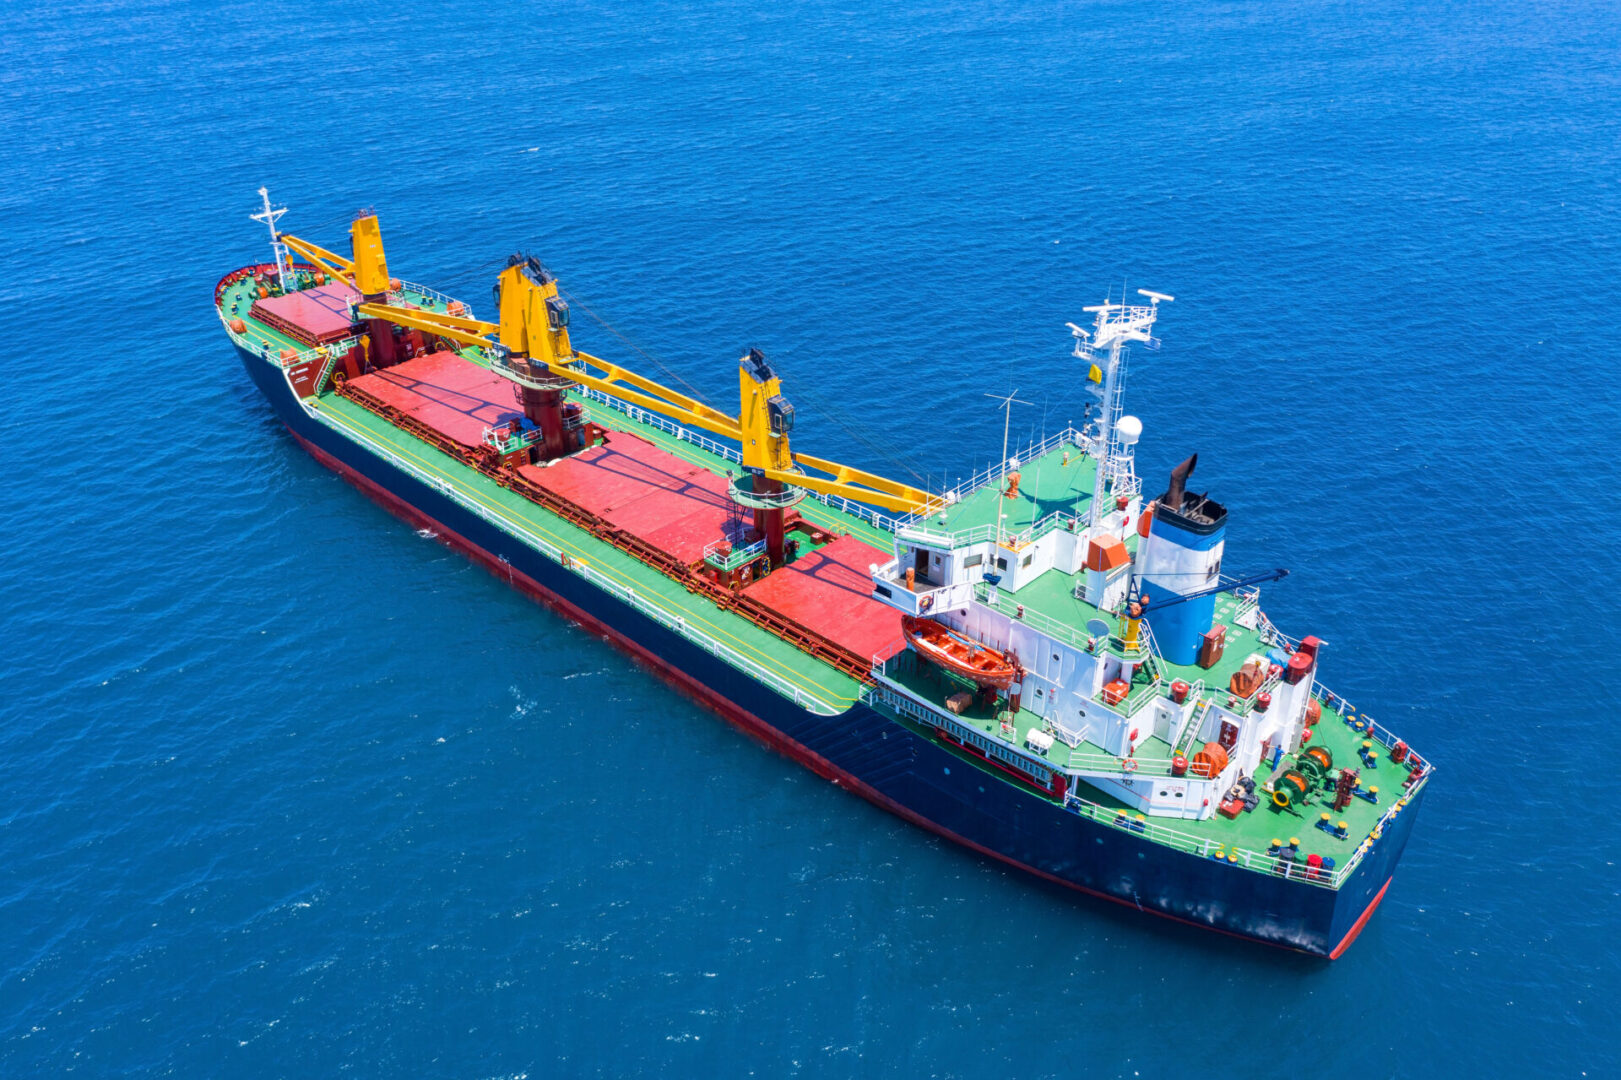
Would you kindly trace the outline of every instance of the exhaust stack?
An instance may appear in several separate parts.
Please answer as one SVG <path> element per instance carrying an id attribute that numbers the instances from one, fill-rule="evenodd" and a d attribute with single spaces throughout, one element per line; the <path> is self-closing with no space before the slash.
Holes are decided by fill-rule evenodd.
<path id="1" fill-rule="evenodd" d="M 1167 490 L 1156 502 L 1149 534 L 1139 558 L 1140 590 L 1162 604 L 1151 603 L 1144 611 L 1162 655 L 1171 663 L 1186 665 L 1196 664 L 1201 638 L 1214 624 L 1215 594 L 1159 609 L 1164 601 L 1218 585 L 1227 514 L 1225 507 L 1204 494 L 1189 494 L 1186 485 L 1197 463 L 1196 453 L 1172 470 Z"/>

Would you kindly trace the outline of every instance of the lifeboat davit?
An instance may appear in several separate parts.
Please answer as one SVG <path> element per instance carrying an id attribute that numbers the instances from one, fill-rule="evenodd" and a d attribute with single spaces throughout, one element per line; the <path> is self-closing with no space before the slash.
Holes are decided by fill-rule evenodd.
<path id="1" fill-rule="evenodd" d="M 955 633 L 937 621 L 903 615 L 902 628 L 906 640 L 920 656 L 983 687 L 1007 688 L 1016 680 L 1017 666 L 1003 653 Z"/>

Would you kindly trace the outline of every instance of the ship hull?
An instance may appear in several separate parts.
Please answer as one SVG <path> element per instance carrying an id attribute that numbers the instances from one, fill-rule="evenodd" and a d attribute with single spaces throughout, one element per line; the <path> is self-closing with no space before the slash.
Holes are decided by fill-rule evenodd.
<path id="1" fill-rule="evenodd" d="M 307 414 L 278 367 L 238 347 L 244 366 L 291 433 L 312 455 L 414 526 L 426 528 L 529 595 L 594 632 L 606 636 L 670 682 L 767 744 L 875 804 L 952 841 L 1052 882 L 1182 923 L 1318 956 L 1334 958 L 1350 945 L 1385 894 L 1422 800 L 1422 792 L 1401 812 L 1338 890 L 1265 875 L 1159 845 L 988 776 L 956 753 L 861 704 L 833 717 L 809 712 L 621 600 L 498 528 L 452 499 Z"/>

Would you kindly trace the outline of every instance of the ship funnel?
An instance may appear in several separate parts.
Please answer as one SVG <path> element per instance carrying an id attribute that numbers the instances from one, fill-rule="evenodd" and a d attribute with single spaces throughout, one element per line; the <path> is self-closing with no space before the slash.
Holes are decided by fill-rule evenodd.
<path id="1" fill-rule="evenodd" d="M 1197 463 L 1196 453 L 1173 469 L 1167 490 L 1157 501 L 1147 539 L 1137 559 L 1140 587 L 1157 601 L 1144 611 L 1160 650 L 1170 663 L 1192 666 L 1197 660 L 1201 638 L 1214 625 L 1215 593 L 1180 602 L 1170 602 L 1219 585 L 1227 513 L 1225 507 L 1202 494 L 1189 494 L 1186 484 Z"/>
<path id="2" fill-rule="evenodd" d="M 1184 499 L 1187 480 L 1197 465 L 1197 454 L 1195 453 L 1172 470 L 1168 491 L 1161 501 L 1172 509 L 1180 510 Z"/>

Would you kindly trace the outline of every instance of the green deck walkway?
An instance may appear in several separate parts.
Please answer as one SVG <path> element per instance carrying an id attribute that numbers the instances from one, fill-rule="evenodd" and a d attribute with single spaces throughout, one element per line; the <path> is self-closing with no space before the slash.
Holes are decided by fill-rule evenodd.
<path id="1" fill-rule="evenodd" d="M 315 402 L 319 419 L 382 456 L 389 456 L 536 549 L 556 559 L 566 552 L 577 571 L 633 602 L 783 693 L 822 712 L 842 711 L 864 697 L 861 684 L 830 665 L 805 654 L 741 616 L 721 609 L 658 571 L 420 441 L 362 407 L 329 392 Z M 1332 818 L 1346 821 L 1350 838 L 1343 841 L 1314 827 L 1326 796 L 1320 792 L 1302 812 L 1277 811 L 1269 801 L 1231 821 L 1218 816 L 1203 821 L 1156 818 L 1147 822 L 1148 837 L 1186 849 L 1192 844 L 1264 852 L 1274 839 L 1298 838 L 1301 853 L 1332 855 L 1341 867 L 1402 791 L 1405 770 L 1391 763 L 1386 749 L 1375 742 L 1378 768 L 1363 772 L 1363 784 L 1382 788 L 1378 806 L 1357 798 Z M 1096 464 L 1071 443 L 1059 442 L 1022 464 L 1019 496 L 1004 499 L 998 475 L 945 512 L 917 525 L 929 530 L 957 532 L 995 527 L 998 512 L 1004 512 L 1003 533 L 1016 537 L 1056 512 L 1086 518 Z M 1225 657 L 1209 671 L 1161 662 L 1162 682 L 1133 689 L 1149 695 L 1167 692 L 1170 680 L 1203 681 L 1208 691 L 1225 695 L 1228 680 L 1250 655 L 1269 651 L 1256 631 L 1233 623 L 1240 598 L 1226 592 L 1217 596 L 1217 619 L 1229 626 Z M 1031 620 L 1049 620 L 1077 632 L 1093 618 L 1116 619 L 1073 596 L 1076 578 L 1050 570 L 1011 594 L 1004 589 L 999 607 L 1011 614 L 1022 604 Z M 680 436 L 655 418 L 647 424 L 621 410 L 586 399 L 593 420 L 610 430 L 632 432 L 667 452 L 722 476 L 739 468 L 720 445 Z M 807 521 L 888 550 L 894 534 L 854 514 L 809 498 L 797 507 Z M 221 314 L 245 319 L 250 343 L 275 351 L 304 347 L 249 317 L 252 283 L 244 280 L 227 289 Z M 1337 711 L 1325 706 L 1315 741 L 1331 750 L 1337 767 L 1363 768 L 1355 752 L 1365 736 L 1348 728 Z M 1019 748 L 1042 720 L 1025 708 L 1017 711 L 1012 739 L 1003 737 L 995 708 L 974 708 L 960 719 Z M 895 680 L 933 705 L 963 687 L 950 677 L 905 664 Z M 1074 749 L 1056 741 L 1046 760 L 1054 766 L 1093 767 L 1110 755 L 1088 742 Z M 1083 784 L 1076 791 L 1093 805 L 1087 811 L 1110 821 L 1122 805 Z M 1173 748 L 1152 738 L 1138 749 L 1144 760 L 1170 758 Z M 1263 764 L 1254 779 L 1264 785 L 1271 773 Z M 465 359 L 483 362 L 475 350 L 465 350 Z M 964 759 L 1000 778 L 974 757 Z M 428 295 L 412 299 L 433 307 Z M 926 732 L 907 718 L 896 721 Z"/>
<path id="2" fill-rule="evenodd" d="M 350 434 L 386 447 L 430 476 L 443 480 L 534 545 L 568 553 L 573 561 L 683 618 L 693 630 L 721 643 L 819 701 L 834 707 L 847 707 L 858 699 L 859 683 L 832 666 L 806 654 L 739 615 L 724 611 L 660 572 L 493 481 L 451 457 L 424 444 L 364 408 L 332 393 L 319 398 L 318 409 L 323 419 Z"/>

